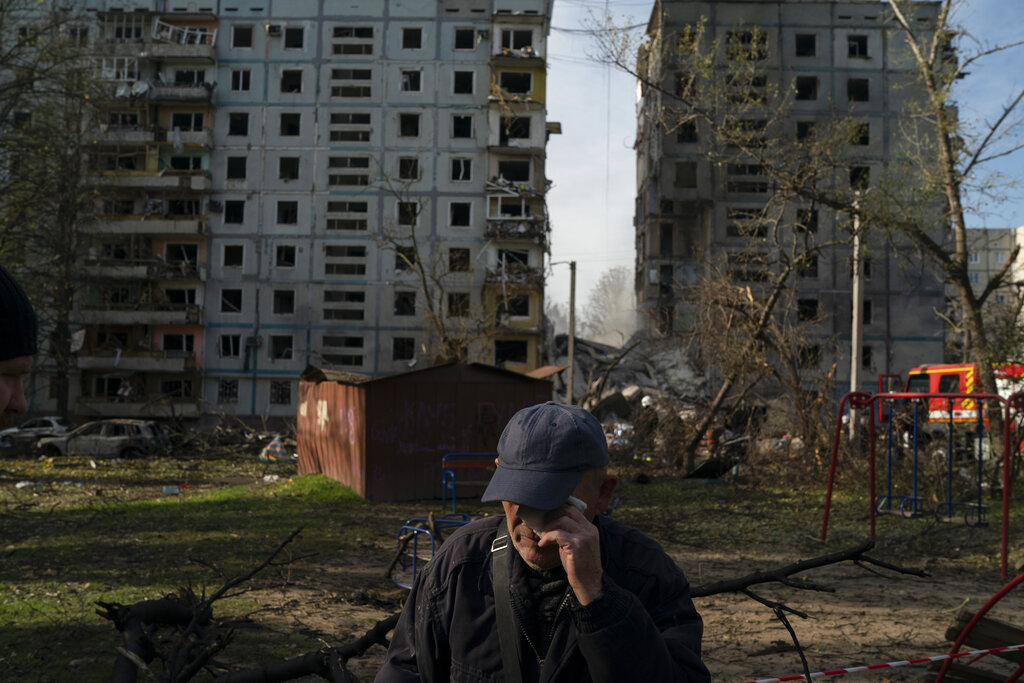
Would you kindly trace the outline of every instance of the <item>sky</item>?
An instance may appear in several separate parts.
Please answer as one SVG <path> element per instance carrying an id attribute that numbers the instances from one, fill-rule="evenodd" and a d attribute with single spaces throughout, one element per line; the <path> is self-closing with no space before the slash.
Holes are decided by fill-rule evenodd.
<path id="1" fill-rule="evenodd" d="M 633 215 L 636 182 L 633 143 L 635 132 L 635 80 L 593 60 L 596 51 L 583 23 L 590 17 L 612 16 L 618 26 L 646 25 L 654 0 L 556 0 L 548 49 L 547 107 L 549 120 L 562 123 L 562 135 L 552 135 L 547 146 L 547 174 L 554 184 L 546 197 L 552 224 L 551 267 L 546 292 L 548 303 L 569 303 L 570 261 L 577 261 L 576 296 L 577 315 L 585 304 L 588 294 L 604 272 L 616 266 L 635 267 Z M 961 118 L 967 122 L 993 120 L 1015 90 L 1024 87 L 1024 45 L 1011 51 L 979 61 L 958 85 L 957 98 Z M 1023 39 L 1019 28 L 1024 25 L 1024 0 L 966 0 L 955 16 L 970 36 L 965 46 L 972 51 Z M 1024 225 L 1024 186 L 1010 186 L 1002 198 L 976 197 L 972 203 L 981 209 L 968 217 L 970 227 L 1009 227 Z M 1024 151 L 996 163 L 996 168 L 1007 180 L 1024 179 Z"/>

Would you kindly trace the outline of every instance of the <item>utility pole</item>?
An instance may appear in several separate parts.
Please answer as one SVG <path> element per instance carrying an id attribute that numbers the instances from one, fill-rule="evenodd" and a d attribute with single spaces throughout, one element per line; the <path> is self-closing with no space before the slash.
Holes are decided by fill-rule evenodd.
<path id="1" fill-rule="evenodd" d="M 861 240 L 859 210 L 853 216 L 852 308 L 851 343 L 850 392 L 860 391 L 861 343 L 861 311 L 862 307 L 861 276 Z M 857 419 L 857 411 L 851 407 L 849 411 L 849 437 L 852 442 L 855 438 Z"/>
<path id="2" fill-rule="evenodd" d="M 566 403 L 570 405 L 574 403 L 573 389 L 574 373 L 574 350 L 575 328 L 575 293 L 576 271 L 576 261 L 570 261 L 570 292 L 569 311 L 568 334 L 568 367 Z"/>

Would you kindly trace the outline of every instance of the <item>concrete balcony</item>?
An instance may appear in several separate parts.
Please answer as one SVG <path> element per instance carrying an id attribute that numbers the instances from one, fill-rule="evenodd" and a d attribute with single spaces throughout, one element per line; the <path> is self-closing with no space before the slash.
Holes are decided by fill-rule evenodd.
<path id="1" fill-rule="evenodd" d="M 154 372 L 182 372 L 194 370 L 196 366 L 196 358 L 194 352 L 156 351 L 135 351 L 118 354 L 114 351 L 102 350 L 82 351 L 78 356 L 78 369 L 83 370 L 112 370 Z"/>
<path id="2" fill-rule="evenodd" d="M 85 275 L 90 278 L 103 279 L 163 280 L 182 281 L 206 281 L 207 265 L 184 262 L 166 263 L 154 258 L 138 259 L 94 259 L 86 258 L 83 269 Z"/>
<path id="3" fill-rule="evenodd" d="M 491 153 L 513 156 L 528 156 L 539 153 L 543 153 L 545 146 L 542 141 L 534 140 L 527 138 L 512 138 L 505 140 L 491 140 L 488 149 Z"/>
<path id="4" fill-rule="evenodd" d="M 156 218 L 135 215 L 119 217 L 105 217 L 83 225 L 84 232 L 99 234 L 145 234 L 168 235 L 189 235 L 204 234 L 206 230 L 206 223 L 205 216 L 182 218 Z"/>
<path id="5" fill-rule="evenodd" d="M 514 263 L 501 267 L 488 268 L 485 277 L 485 285 L 513 285 L 531 288 L 541 288 L 545 282 L 544 273 L 542 269 Z"/>
<path id="6" fill-rule="evenodd" d="M 485 230 L 485 237 L 505 241 L 527 241 L 537 244 L 543 244 L 547 243 L 549 230 L 546 221 L 540 220 L 536 217 L 522 219 L 510 218 L 489 218 Z"/>
<path id="7" fill-rule="evenodd" d="M 111 40 L 103 40 L 97 43 L 96 47 L 99 53 L 106 57 L 140 57 L 146 52 L 149 46 L 149 42 L 141 38 L 123 41 Z"/>
<path id="8" fill-rule="evenodd" d="M 82 270 L 87 277 L 101 279 L 121 279 L 142 280 L 147 278 L 149 271 L 147 264 L 136 261 L 125 263 L 114 260 L 98 261 L 86 261 Z"/>
<path id="9" fill-rule="evenodd" d="M 212 132 L 208 129 L 198 131 L 176 131 L 172 130 L 168 131 L 164 134 L 164 141 L 171 143 L 180 143 L 188 145 L 200 145 L 209 148 L 212 144 Z"/>
<path id="10" fill-rule="evenodd" d="M 181 304 L 129 304 L 127 305 L 114 305 L 102 307 L 83 307 L 79 312 L 79 318 L 83 324 L 100 325 L 195 325 L 202 324 L 203 310 L 201 306 Z"/>
<path id="11" fill-rule="evenodd" d="M 76 413 L 84 418 L 190 418 L 197 418 L 200 413 L 199 399 L 177 399 L 155 398 L 151 400 L 142 400 L 118 401 L 102 397 L 81 397 L 76 402 Z"/>
<path id="12" fill-rule="evenodd" d="M 152 59 L 172 59 L 182 61 L 190 61 L 210 63 L 215 62 L 216 50 L 212 44 L 184 44 L 165 42 L 156 40 L 146 45 L 146 55 Z"/>
<path id="13" fill-rule="evenodd" d="M 203 84 L 193 85 L 189 84 L 153 83 L 149 91 L 149 99 L 159 101 L 182 102 L 198 102 L 209 103 L 212 97 L 213 84 Z"/>
<path id="14" fill-rule="evenodd" d="M 178 189 L 189 191 L 208 192 L 213 185 L 207 171 L 172 171 L 168 170 L 158 172 L 136 171 L 107 171 L 91 175 L 87 178 L 93 185 L 112 188 L 137 189 L 145 190 Z"/>
<path id="15" fill-rule="evenodd" d="M 92 133 L 91 137 L 94 144 L 103 145 L 143 145 L 158 141 L 162 132 L 157 129 L 137 126 L 117 128 L 113 127 L 99 128 Z"/>

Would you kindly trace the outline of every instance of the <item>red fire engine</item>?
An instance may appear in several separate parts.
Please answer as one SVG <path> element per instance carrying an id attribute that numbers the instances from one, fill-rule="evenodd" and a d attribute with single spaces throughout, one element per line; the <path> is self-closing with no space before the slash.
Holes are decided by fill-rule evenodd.
<path id="1" fill-rule="evenodd" d="M 905 388 L 905 392 L 952 393 L 982 393 L 977 363 L 923 365 L 909 370 Z M 994 367 L 998 396 L 1007 397 L 1016 392 L 1024 390 L 1024 364 L 1015 363 L 995 364 Z M 976 423 L 978 419 L 977 402 L 970 398 L 953 398 L 952 415 L 954 423 Z M 941 398 L 929 398 L 926 422 L 937 423 L 948 423 L 950 418 L 950 406 L 949 399 Z M 987 415 L 982 419 L 987 423 Z"/>

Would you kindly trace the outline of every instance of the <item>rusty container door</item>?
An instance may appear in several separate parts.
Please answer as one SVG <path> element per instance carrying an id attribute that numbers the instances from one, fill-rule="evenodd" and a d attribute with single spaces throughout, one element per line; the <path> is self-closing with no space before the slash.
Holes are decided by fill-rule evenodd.
<path id="1" fill-rule="evenodd" d="M 298 474 L 322 473 L 348 486 L 361 496 L 367 497 L 366 474 L 365 385 L 351 385 L 325 381 L 323 382 L 300 382 L 300 402 L 297 422 Z"/>

